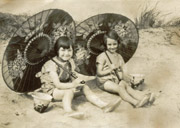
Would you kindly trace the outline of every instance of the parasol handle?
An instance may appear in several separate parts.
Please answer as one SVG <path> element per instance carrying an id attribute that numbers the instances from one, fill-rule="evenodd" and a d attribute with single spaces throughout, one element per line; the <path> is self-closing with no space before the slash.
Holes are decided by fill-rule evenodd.
<path id="1" fill-rule="evenodd" d="M 118 72 L 117 69 L 112 70 L 116 73 L 115 74 L 119 81 L 121 81 L 121 79 L 119 75 L 118 76 Z M 105 53 L 110 63 L 112 64 L 112 62 L 106 51 L 105 52 Z"/>

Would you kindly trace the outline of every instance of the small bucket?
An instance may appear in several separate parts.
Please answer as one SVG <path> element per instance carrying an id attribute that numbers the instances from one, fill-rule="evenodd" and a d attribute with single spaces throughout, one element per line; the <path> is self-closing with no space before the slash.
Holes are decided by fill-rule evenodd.
<path id="1" fill-rule="evenodd" d="M 42 113 L 48 108 L 48 106 L 52 99 L 52 96 L 48 94 L 37 92 L 39 93 L 36 93 L 32 94 L 32 96 L 34 99 L 34 109 L 39 112 Z"/>
<path id="2" fill-rule="evenodd" d="M 132 82 L 132 87 L 135 88 L 136 88 L 143 83 L 144 83 L 145 76 L 144 75 L 144 74 L 130 74 L 130 75 L 132 79 L 131 84 Z"/>

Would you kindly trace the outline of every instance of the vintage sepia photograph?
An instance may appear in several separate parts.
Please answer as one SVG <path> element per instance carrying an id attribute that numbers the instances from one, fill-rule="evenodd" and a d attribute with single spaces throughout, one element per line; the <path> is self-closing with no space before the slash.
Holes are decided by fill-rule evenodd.
<path id="1" fill-rule="evenodd" d="M 180 1 L 174 0 L 65 0 L 0 0 L 0 7 L 0 76 L 0 128 L 106 128 L 179 128 L 180 124 L 180 66 Z"/>

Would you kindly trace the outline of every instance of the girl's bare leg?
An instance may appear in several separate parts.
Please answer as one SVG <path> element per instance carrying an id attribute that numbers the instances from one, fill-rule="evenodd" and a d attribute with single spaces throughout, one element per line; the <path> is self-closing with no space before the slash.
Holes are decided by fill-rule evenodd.
<path id="1" fill-rule="evenodd" d="M 73 90 L 69 89 L 70 90 L 63 90 L 55 89 L 53 93 L 53 98 L 56 100 L 62 100 L 63 104 L 63 107 L 66 112 L 72 112 L 73 111 L 71 105 L 72 107 L 72 100 L 74 96 Z"/>
<path id="2" fill-rule="evenodd" d="M 128 83 L 132 82 L 131 81 L 131 76 L 129 74 L 123 73 L 123 80 L 127 82 Z"/>
<path id="3" fill-rule="evenodd" d="M 64 94 L 63 101 L 63 107 L 66 112 L 72 112 L 73 111 L 72 108 L 72 100 L 74 96 L 74 94 L 72 90 L 66 90 Z"/>
<path id="4" fill-rule="evenodd" d="M 70 117 L 77 118 L 75 119 L 80 119 L 84 118 L 84 113 L 82 112 L 77 112 L 73 111 L 71 105 L 72 107 L 72 102 L 74 95 L 74 94 L 73 90 L 69 89 L 67 90 L 63 90 L 55 89 L 53 93 L 53 98 L 56 100 L 62 100 L 63 104 L 63 107 L 65 111 L 67 116 Z"/>
<path id="5" fill-rule="evenodd" d="M 83 88 L 83 91 L 88 101 L 97 106 L 101 108 L 104 108 L 102 107 L 107 106 L 107 103 L 103 101 L 93 93 L 87 85 L 86 84 Z"/>
<path id="6" fill-rule="evenodd" d="M 118 85 L 115 83 L 111 81 L 107 81 L 104 85 L 105 90 L 110 91 L 108 92 L 118 93 L 121 97 L 122 99 L 126 101 L 135 106 L 137 105 L 139 101 L 135 99 L 128 94 L 124 84 L 122 83 L 119 84 L 121 85 Z"/>
<path id="7" fill-rule="evenodd" d="M 107 103 L 103 101 L 93 93 L 87 85 L 85 85 L 83 89 L 83 91 L 88 101 L 100 108 L 103 109 L 104 112 L 111 112 L 115 110 L 119 105 L 121 101 L 121 98 L 120 98 L 116 101 L 115 102 Z"/>
<path id="8" fill-rule="evenodd" d="M 52 95 L 55 101 L 61 101 L 63 99 L 64 95 L 64 90 L 54 89 L 54 90 Z"/>

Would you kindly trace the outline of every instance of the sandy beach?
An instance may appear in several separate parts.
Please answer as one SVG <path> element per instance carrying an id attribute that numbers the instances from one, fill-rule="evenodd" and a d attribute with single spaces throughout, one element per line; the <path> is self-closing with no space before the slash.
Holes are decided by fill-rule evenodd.
<path id="1" fill-rule="evenodd" d="M 0 127 L 3 128 L 50 128 L 86 128 L 134 128 L 178 128 L 180 125 L 180 87 L 179 89 L 180 82 L 179 78 L 180 74 L 180 56 L 180 37 L 177 35 L 180 34 L 180 28 L 168 27 L 170 28 L 143 29 L 139 31 L 139 45 L 136 52 L 127 64 L 129 74 L 130 73 L 141 73 L 145 75 L 145 89 L 149 88 L 156 93 L 156 100 L 152 106 L 144 108 L 134 108 L 126 102 L 122 101 L 120 105 L 114 112 L 110 113 L 103 113 L 103 111 L 95 106 L 91 104 L 86 100 L 84 96 L 76 97 L 73 102 L 73 108 L 86 113 L 86 119 L 80 120 L 64 116 L 64 113 L 61 102 L 55 102 L 51 103 L 46 113 L 41 114 L 33 110 L 33 101 L 32 97 L 22 94 L 17 93 L 10 90 L 6 85 L 1 76 L 0 81 Z M 95 81 L 89 81 L 88 84 L 95 93 L 103 100 L 108 102 L 118 100 L 118 96 L 109 94 L 98 89 L 95 84 Z M 8 42 L 8 40 L 4 41 L 0 41 L 0 58 L 2 58 L 5 48 Z"/>

